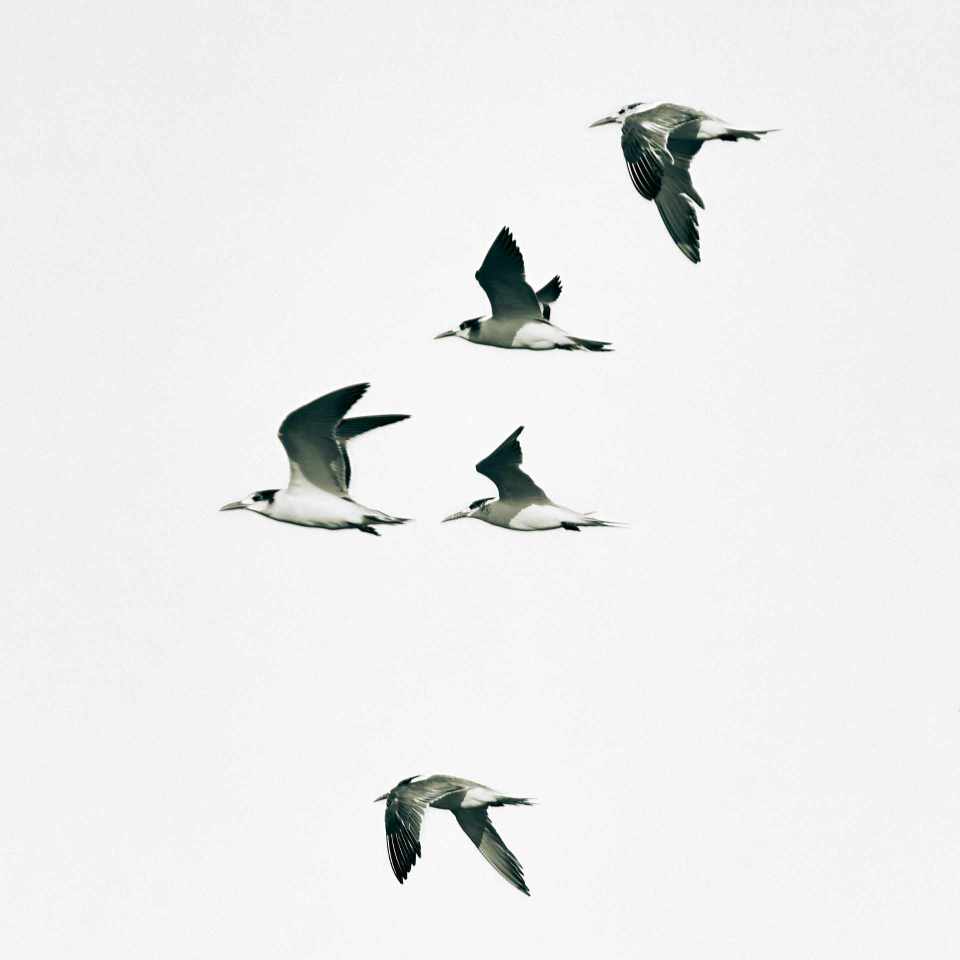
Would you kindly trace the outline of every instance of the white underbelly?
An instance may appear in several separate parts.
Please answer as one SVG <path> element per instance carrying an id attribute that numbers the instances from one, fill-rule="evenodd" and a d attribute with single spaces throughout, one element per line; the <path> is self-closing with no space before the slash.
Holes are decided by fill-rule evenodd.
<path id="1" fill-rule="evenodd" d="M 511 518 L 509 522 L 509 527 L 518 530 L 530 531 L 554 529 L 559 527 L 564 522 L 575 522 L 577 517 L 573 512 L 553 504 L 533 504 L 524 508 Z"/>
<path id="2" fill-rule="evenodd" d="M 363 524 L 365 516 L 377 513 L 351 501 L 318 490 L 317 492 L 292 492 L 282 491 L 276 495 L 271 513 L 274 518 L 297 524 L 334 529 Z"/>
<path id="3" fill-rule="evenodd" d="M 522 325 L 517 331 L 513 340 L 513 347 L 537 350 L 550 349 L 554 348 L 561 344 L 569 344 L 571 341 L 565 333 L 552 325 L 542 322 L 532 321 Z"/>

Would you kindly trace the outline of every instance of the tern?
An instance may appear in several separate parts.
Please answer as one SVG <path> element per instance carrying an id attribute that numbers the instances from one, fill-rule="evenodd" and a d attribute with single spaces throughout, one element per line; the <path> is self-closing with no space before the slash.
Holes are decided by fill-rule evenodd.
<path id="1" fill-rule="evenodd" d="M 346 446 L 349 440 L 373 429 L 406 419 L 409 415 L 381 415 L 342 419 L 370 385 L 363 383 L 342 388 L 325 395 L 291 412 L 282 422 L 278 436 L 289 458 L 290 477 L 286 490 L 273 489 L 256 491 L 245 499 L 225 504 L 220 511 L 245 509 L 279 521 L 329 529 L 355 529 L 378 536 L 375 525 L 404 523 L 406 518 L 398 518 L 357 503 L 348 496 L 351 468 Z"/>
<path id="2" fill-rule="evenodd" d="M 524 428 L 520 426 L 487 457 L 476 464 L 476 470 L 493 481 L 498 490 L 499 498 L 482 498 L 471 503 L 467 510 L 457 512 L 445 518 L 443 522 L 466 518 L 475 518 L 497 526 L 523 531 L 536 531 L 556 529 L 576 531 L 585 526 L 618 526 L 612 522 L 596 519 L 591 514 L 579 513 L 552 502 L 527 474 L 521 470 L 522 452 L 518 437 Z"/>
<path id="3" fill-rule="evenodd" d="M 496 237 L 475 277 L 487 295 L 491 308 L 491 316 L 472 318 L 461 323 L 458 328 L 442 332 L 435 339 L 456 336 L 473 343 L 514 349 L 547 350 L 551 349 L 609 351 L 609 342 L 584 339 L 569 335 L 550 323 L 550 305 L 556 301 L 563 289 L 558 275 L 537 292 L 526 282 L 523 257 L 509 229 L 505 226 Z"/>
<path id="4" fill-rule="evenodd" d="M 473 781 L 442 775 L 435 775 L 426 778 L 412 777 L 402 781 L 387 793 L 377 798 L 375 802 L 386 800 L 385 821 L 388 854 L 393 872 L 402 885 L 421 852 L 420 833 L 423 814 L 428 806 L 450 810 L 463 830 L 485 858 L 508 882 L 529 896 L 521 865 L 505 845 L 488 817 L 487 808 L 509 805 L 530 805 L 534 801 L 505 795 Z"/>
<path id="5" fill-rule="evenodd" d="M 688 259 L 695 263 L 700 261 L 699 230 L 695 204 L 703 210 L 704 202 L 692 184 L 689 171 L 690 163 L 706 140 L 735 141 L 741 139 L 757 140 L 773 130 L 750 130 L 733 128 L 720 119 L 693 108 L 660 101 L 634 103 L 623 107 L 615 113 L 594 122 L 590 127 L 612 124 L 621 124 L 621 144 L 631 181 L 643 198 L 655 201 L 663 222 L 675 243 Z"/>

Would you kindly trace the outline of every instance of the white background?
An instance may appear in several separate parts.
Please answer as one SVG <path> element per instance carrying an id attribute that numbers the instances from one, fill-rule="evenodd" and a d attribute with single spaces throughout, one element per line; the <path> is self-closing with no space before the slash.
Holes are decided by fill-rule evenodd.
<path id="1" fill-rule="evenodd" d="M 957 957 L 960 709 L 957 598 L 960 456 L 955 302 L 958 126 L 956 5 L 941 3 L 420 3 L 416 4 L 24 3 L 3 17 L 0 120 L 6 576 L 0 707 L 4 787 L 0 796 L 0 949 L 8 958 L 145 958 L 490 957 Z M 298 528 L 216 508 L 287 477 L 276 426 L 295 405 L 359 379 L 374 384 L 355 412 L 414 414 L 355 445 L 355 497 L 417 522 L 373 537 Z M 704 199 L 701 266 L 688 264 L 627 178 L 615 129 L 586 125 L 628 101 L 688 102 L 743 126 L 784 128 L 759 143 L 709 144 L 694 161 L 694 180 Z M 493 817 L 528 872 L 531 900 L 501 881 L 443 811 L 426 816 L 423 858 L 402 889 L 389 871 L 377 796 L 406 775 L 459 774 L 541 802 Z M 502 224 L 513 227 L 534 284 L 562 275 L 556 322 L 577 335 L 615 341 L 613 355 L 492 351 L 432 335 L 488 308 L 472 274 Z M 525 535 L 440 518 L 493 490 L 472 466 L 521 422 L 527 468 L 558 502 L 632 524 L 628 529 Z"/>

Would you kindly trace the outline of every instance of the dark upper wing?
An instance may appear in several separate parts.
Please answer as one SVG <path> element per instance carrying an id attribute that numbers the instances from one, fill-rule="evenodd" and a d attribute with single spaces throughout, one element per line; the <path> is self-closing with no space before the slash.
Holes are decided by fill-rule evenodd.
<path id="1" fill-rule="evenodd" d="M 425 804 L 410 798 L 401 799 L 391 792 L 387 800 L 385 815 L 386 838 L 389 858 L 393 871 L 399 882 L 403 883 L 417 859 L 422 854 L 419 838 Z"/>
<path id="2" fill-rule="evenodd" d="M 556 301 L 562 292 L 562 286 L 559 276 L 554 276 L 549 282 L 536 292 L 537 299 L 542 303 L 552 303 Z"/>
<path id="3" fill-rule="evenodd" d="M 351 466 L 347 446 L 347 441 L 361 434 L 377 428 L 407 419 L 410 415 L 373 415 L 369 416 L 351 418 L 341 421 L 337 428 L 336 434 L 341 446 L 344 466 L 344 476 L 345 486 L 349 488 L 351 477 Z"/>
<path id="4" fill-rule="evenodd" d="M 522 866 L 513 854 L 506 846 L 492 824 L 485 808 L 460 808 L 453 811 L 460 826 L 486 859 L 506 880 L 529 896 L 529 890 L 524 879 Z"/>
<path id="5" fill-rule="evenodd" d="M 349 440 L 361 434 L 377 428 L 407 419 L 411 415 L 374 415 L 349 418 L 340 422 L 337 429 L 337 437 L 342 441 Z"/>
<path id="6" fill-rule="evenodd" d="M 509 229 L 505 226 L 495 239 L 475 276 L 488 297 L 494 319 L 526 318 L 540 319 L 541 315 L 539 303 L 536 295 L 525 279 L 523 258 Z"/>
<path id="7" fill-rule="evenodd" d="M 557 300 L 562 291 L 562 287 L 559 275 L 553 277 L 550 281 L 536 292 L 536 296 L 541 306 L 542 317 L 545 322 L 550 322 L 551 310 L 550 304 Z"/>
<path id="8" fill-rule="evenodd" d="M 280 426 L 279 435 L 290 461 L 290 487 L 309 485 L 340 496 L 347 493 L 347 474 L 342 446 L 337 437 L 338 425 L 346 413 L 368 389 L 369 384 L 363 383 L 342 388 L 321 397 L 290 413 Z"/>
<path id="9" fill-rule="evenodd" d="M 520 467 L 522 460 L 522 451 L 517 438 L 523 429 L 521 425 L 505 441 L 488 456 L 476 465 L 476 470 L 490 479 L 496 485 L 501 500 L 510 501 L 548 502 L 546 495 Z"/>

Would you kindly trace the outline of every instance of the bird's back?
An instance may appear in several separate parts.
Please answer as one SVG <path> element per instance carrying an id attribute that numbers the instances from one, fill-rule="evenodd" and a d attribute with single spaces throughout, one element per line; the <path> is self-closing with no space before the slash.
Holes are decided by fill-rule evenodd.
<path id="1" fill-rule="evenodd" d="M 434 805 L 435 801 L 446 794 L 465 790 L 475 785 L 473 782 L 446 775 L 433 775 L 427 777 L 414 779 L 410 782 L 399 785 L 395 789 L 395 793 L 401 800 L 409 799 Z"/>

